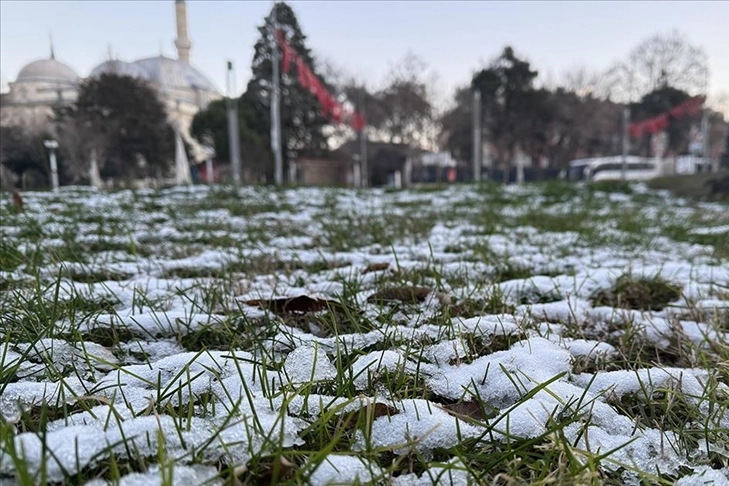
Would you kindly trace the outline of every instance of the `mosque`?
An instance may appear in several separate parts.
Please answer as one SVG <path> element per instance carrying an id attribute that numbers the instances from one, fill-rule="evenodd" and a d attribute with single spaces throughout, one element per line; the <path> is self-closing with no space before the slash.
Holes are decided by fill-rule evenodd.
<path id="1" fill-rule="evenodd" d="M 127 62 L 116 59 L 109 59 L 92 69 L 88 78 L 97 77 L 104 73 L 113 73 L 132 76 L 146 81 L 156 89 L 167 110 L 169 120 L 191 146 L 194 158 L 200 162 L 204 157 L 204 150 L 189 134 L 193 116 L 200 110 L 206 108 L 211 101 L 221 98 L 221 94 L 216 87 L 205 75 L 190 64 L 191 41 L 188 36 L 187 21 L 187 8 L 185 0 L 175 0 L 176 30 L 175 46 L 177 51 L 177 60 L 160 55 Z M 9 91 L 0 97 L 0 125 L 20 125 L 39 130 L 50 129 L 53 107 L 76 101 L 81 78 L 71 67 L 57 60 L 51 45 L 50 58 L 32 61 L 20 70 L 15 80 L 9 83 Z"/>

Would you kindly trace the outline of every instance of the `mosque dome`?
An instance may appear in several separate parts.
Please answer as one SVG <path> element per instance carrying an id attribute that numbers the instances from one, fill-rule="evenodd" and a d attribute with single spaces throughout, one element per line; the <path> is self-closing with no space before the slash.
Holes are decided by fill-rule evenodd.
<path id="1" fill-rule="evenodd" d="M 163 89 L 179 89 L 198 90 L 205 91 L 210 93 L 219 94 L 218 90 L 212 82 L 204 75 L 199 71 L 182 60 L 171 59 L 163 56 L 142 59 L 134 62 L 131 64 L 138 67 L 146 73 L 146 78 L 158 85 Z"/>
<path id="2" fill-rule="evenodd" d="M 41 81 L 48 82 L 71 84 L 76 85 L 79 81 L 79 77 L 75 71 L 69 66 L 54 59 L 55 58 L 43 59 L 34 61 L 24 66 L 20 71 L 15 82 Z"/>
<path id="3" fill-rule="evenodd" d="M 90 73 L 89 77 L 94 78 L 101 76 L 103 74 L 114 74 L 128 76 L 141 79 L 148 79 L 148 75 L 144 69 L 134 63 L 130 63 L 118 60 L 108 60 L 95 67 Z"/>

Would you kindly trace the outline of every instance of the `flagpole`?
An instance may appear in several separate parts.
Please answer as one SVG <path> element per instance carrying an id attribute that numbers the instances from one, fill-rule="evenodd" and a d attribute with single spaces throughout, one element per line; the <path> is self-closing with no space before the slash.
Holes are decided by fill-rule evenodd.
<path id="1" fill-rule="evenodd" d="M 482 162 L 481 158 L 482 144 L 482 131 L 481 124 L 482 120 L 481 111 L 481 93 L 479 89 L 476 89 L 473 94 L 473 152 L 472 156 L 473 172 L 473 178 L 474 182 L 480 182 L 481 178 L 481 170 Z"/>
<path id="2" fill-rule="evenodd" d="M 702 119 L 701 123 L 702 143 L 702 155 L 704 159 L 703 162 L 709 164 L 710 162 L 710 155 L 709 132 L 709 111 L 708 107 L 704 107 Z M 714 171 L 714 167 L 712 165 L 710 171 Z"/>
<path id="3" fill-rule="evenodd" d="M 226 84 L 227 84 L 226 109 L 228 128 L 229 153 L 232 171 L 233 183 L 238 187 L 241 183 L 241 167 L 240 134 L 238 116 L 238 106 L 234 91 L 236 90 L 232 60 L 227 62 Z"/>
<path id="4" fill-rule="evenodd" d="M 627 106 L 625 106 L 623 112 L 623 118 L 622 151 L 621 178 L 624 182 L 627 178 L 627 170 L 629 147 L 629 134 L 630 112 L 630 108 Z"/>
<path id="5" fill-rule="evenodd" d="M 275 37 L 278 27 L 277 20 L 276 3 L 272 12 L 273 17 L 271 39 L 272 61 L 272 82 L 270 107 L 271 127 L 271 146 L 274 156 L 275 170 L 274 174 L 275 184 L 279 186 L 283 184 L 283 162 L 282 158 L 280 112 L 279 67 L 279 56 L 278 49 Z"/>
<path id="6" fill-rule="evenodd" d="M 367 137 L 366 128 L 364 125 L 360 130 L 360 170 L 361 168 L 360 185 L 363 187 L 368 187 L 369 183 L 369 170 L 367 156 Z M 363 118 L 365 115 L 365 95 L 364 97 L 365 87 L 363 83 L 360 93 L 360 114 Z"/>

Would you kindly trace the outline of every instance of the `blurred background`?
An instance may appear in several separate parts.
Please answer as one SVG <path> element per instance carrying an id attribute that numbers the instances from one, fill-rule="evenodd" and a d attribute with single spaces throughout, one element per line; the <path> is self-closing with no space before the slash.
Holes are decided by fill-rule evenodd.
<path id="1" fill-rule="evenodd" d="M 5 189 L 87 184 L 105 188 L 217 182 L 399 187 L 430 182 L 447 183 L 490 179 L 512 183 L 551 178 L 648 178 L 673 174 L 718 173 L 728 165 L 729 69 L 729 32 L 719 19 L 729 18 L 729 2 L 223 2 L 169 1 L 137 2 L 1 2 L 0 7 L 0 181 Z"/>

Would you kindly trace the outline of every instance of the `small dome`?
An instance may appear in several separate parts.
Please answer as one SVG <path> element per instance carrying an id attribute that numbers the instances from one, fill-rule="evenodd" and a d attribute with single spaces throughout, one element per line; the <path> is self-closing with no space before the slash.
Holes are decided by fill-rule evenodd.
<path id="1" fill-rule="evenodd" d="M 217 94 L 219 93 L 214 84 L 204 75 L 199 71 L 183 61 L 167 58 L 163 56 L 157 56 L 136 61 L 132 64 L 141 68 L 147 73 L 147 78 L 158 84 L 163 88 L 174 88 L 197 89 Z"/>
<path id="2" fill-rule="evenodd" d="M 101 76 L 103 74 L 113 74 L 129 76 L 142 79 L 147 79 L 148 77 L 146 71 L 138 65 L 118 60 L 109 60 L 95 67 L 88 76 L 92 78 Z"/>
<path id="3" fill-rule="evenodd" d="M 18 74 L 16 82 L 31 81 L 43 81 L 60 82 L 72 84 L 78 83 L 79 77 L 71 67 L 54 59 L 42 59 L 30 63 L 23 67 Z"/>

